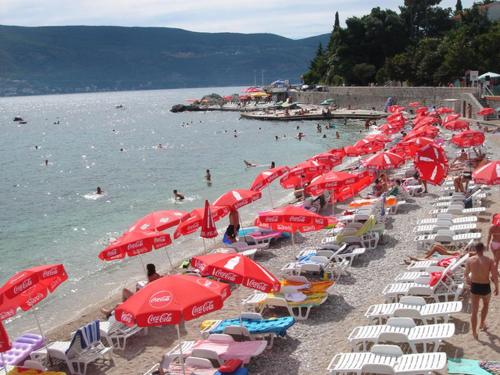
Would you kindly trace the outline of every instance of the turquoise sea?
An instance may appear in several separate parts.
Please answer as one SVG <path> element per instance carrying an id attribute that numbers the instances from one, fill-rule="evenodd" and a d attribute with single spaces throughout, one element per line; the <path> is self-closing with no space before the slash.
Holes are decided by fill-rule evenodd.
<path id="1" fill-rule="evenodd" d="M 279 165 L 293 165 L 315 154 L 331 148 L 351 144 L 360 137 L 361 122 L 336 123 L 336 129 L 324 130 L 322 135 L 316 132 L 316 122 L 263 122 L 239 119 L 239 114 L 232 112 L 206 112 L 173 114 L 168 111 L 173 104 L 214 92 L 224 95 L 241 92 L 243 88 L 236 87 L 39 96 L 0 98 L 0 168 L 2 175 L 0 187 L 0 284 L 18 271 L 35 265 L 63 262 L 70 279 L 37 307 L 44 331 L 78 315 L 80 310 L 104 299 L 124 286 L 133 286 L 135 280 L 142 275 L 142 266 L 136 258 L 105 264 L 96 257 L 111 237 L 117 236 L 137 219 L 153 210 L 174 208 L 188 211 L 202 206 L 204 199 L 213 200 L 228 189 L 249 187 L 257 173 L 274 161 Z M 182 238 L 167 250 L 174 260 L 182 259 L 201 249 L 203 245 L 196 235 Z M 18 312 L 15 318 L 6 323 L 10 335 L 34 328 L 35 322 L 30 313 Z M 261 200 L 241 211 L 242 220 L 250 223 L 257 211 L 270 208 L 269 198 L 266 191 Z M 168 264 L 164 249 L 144 255 L 144 262 L 152 262 L 165 271 Z M 291 195 L 276 183 L 272 187 L 273 200 L 283 202 Z M 183 203 L 174 203 L 172 189 L 177 189 L 188 197 Z M 211 170 L 213 184 L 209 188 L 204 181 L 205 169 Z M 95 200 L 94 192 L 98 185 L 105 191 L 104 197 Z M 300 142 L 294 138 L 298 131 L 297 125 L 307 136 Z M 245 168 L 243 159 L 259 164 L 257 168 Z M 20 116 L 28 122 L 22 125 L 12 121 L 15 116 Z M 219 233 L 225 229 L 227 218 L 218 223 Z M 335 139 L 335 130 L 341 132 L 341 139 Z"/>

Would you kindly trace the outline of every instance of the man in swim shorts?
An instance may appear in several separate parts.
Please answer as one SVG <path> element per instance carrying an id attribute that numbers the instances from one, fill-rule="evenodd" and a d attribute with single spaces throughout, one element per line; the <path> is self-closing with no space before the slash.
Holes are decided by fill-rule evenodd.
<path id="1" fill-rule="evenodd" d="M 491 294 L 490 277 L 494 284 L 494 295 L 498 295 L 498 274 L 495 268 L 493 260 L 484 255 L 485 247 L 483 243 L 477 243 L 474 247 L 476 255 L 470 257 L 467 261 L 464 274 L 467 285 L 470 285 L 471 299 L 471 325 L 473 337 L 478 340 L 477 325 L 477 316 L 479 309 L 479 304 L 482 299 L 483 307 L 481 311 L 480 322 L 480 331 L 486 331 L 487 329 L 485 322 L 487 316 Z"/>

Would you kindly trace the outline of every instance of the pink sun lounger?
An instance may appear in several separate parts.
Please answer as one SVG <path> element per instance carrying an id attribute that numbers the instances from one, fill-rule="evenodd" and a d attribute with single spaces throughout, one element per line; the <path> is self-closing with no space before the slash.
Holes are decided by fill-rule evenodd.
<path id="1" fill-rule="evenodd" d="M 224 361 L 231 359 L 239 359 L 245 364 L 249 363 L 252 357 L 257 356 L 263 352 L 267 346 L 267 340 L 261 340 L 237 342 L 231 336 L 224 334 L 211 334 L 207 340 L 200 340 L 195 343 L 192 349 L 193 353 L 198 353 L 201 351 L 208 351 L 216 353 L 218 357 Z"/>

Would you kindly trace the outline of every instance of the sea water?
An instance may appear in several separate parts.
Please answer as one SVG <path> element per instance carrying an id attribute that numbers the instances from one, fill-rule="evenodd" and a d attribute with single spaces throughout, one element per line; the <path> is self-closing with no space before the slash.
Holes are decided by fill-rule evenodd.
<path id="1" fill-rule="evenodd" d="M 317 153 L 352 143 L 360 137 L 361 122 L 331 122 L 336 128 L 316 132 L 317 122 L 265 122 L 241 119 L 237 112 L 200 112 L 170 113 L 172 105 L 213 92 L 225 95 L 242 92 L 240 87 L 79 94 L 0 98 L 0 168 L 2 177 L 0 187 L 0 283 L 4 282 L 17 271 L 40 264 L 63 263 L 70 278 L 36 308 L 44 331 L 76 316 L 82 309 L 105 299 L 125 286 L 133 287 L 135 280 L 144 276 L 140 260 L 134 258 L 113 262 L 102 262 L 96 257 L 112 237 L 116 237 L 144 215 L 154 210 L 167 209 L 190 210 L 203 205 L 205 199 L 212 201 L 225 191 L 236 188 L 248 188 L 257 174 L 275 161 L 276 165 L 294 165 Z M 142 256 L 142 261 L 155 263 L 161 271 L 168 267 L 166 250 L 174 261 L 184 259 L 203 248 L 202 241 L 194 234 L 179 239 L 174 245 Z M 6 324 L 11 335 L 35 328 L 35 321 L 30 313 L 20 312 Z M 242 222 L 251 222 L 258 211 L 271 208 L 267 188 L 261 200 L 241 210 Z M 284 191 L 276 180 L 270 189 L 276 204 L 290 198 L 290 191 Z M 186 196 L 184 202 L 176 202 L 171 194 L 174 188 Z M 208 187 L 204 179 L 206 169 L 210 169 L 213 184 Z M 228 219 L 222 219 L 217 225 L 220 233 L 224 231 Z M 243 159 L 257 164 L 257 168 L 245 168 Z M 28 124 L 13 122 L 14 116 L 21 116 Z M 295 137 L 300 130 L 307 135 L 300 142 Z M 105 194 L 100 197 L 94 193 L 99 185 Z M 335 131 L 339 131 L 341 138 L 335 139 Z"/>

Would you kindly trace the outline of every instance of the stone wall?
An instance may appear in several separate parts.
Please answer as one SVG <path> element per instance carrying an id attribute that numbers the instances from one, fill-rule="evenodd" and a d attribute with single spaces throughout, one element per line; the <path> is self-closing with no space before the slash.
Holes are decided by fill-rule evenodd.
<path id="1" fill-rule="evenodd" d="M 378 110 L 383 110 L 386 101 L 388 97 L 393 97 L 395 104 L 399 104 L 405 106 L 414 101 L 418 101 L 425 105 L 444 105 L 451 106 L 441 101 L 445 99 L 459 99 L 463 100 L 463 94 L 476 94 L 477 88 L 421 87 L 329 87 L 327 92 L 297 92 L 291 93 L 292 100 L 307 104 L 318 104 L 322 101 L 329 98 L 334 99 L 335 103 L 340 107 L 347 107 L 351 106 L 352 109 L 369 109 L 373 107 Z M 461 105 L 458 101 L 455 110 L 460 111 Z"/>

